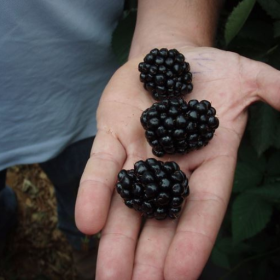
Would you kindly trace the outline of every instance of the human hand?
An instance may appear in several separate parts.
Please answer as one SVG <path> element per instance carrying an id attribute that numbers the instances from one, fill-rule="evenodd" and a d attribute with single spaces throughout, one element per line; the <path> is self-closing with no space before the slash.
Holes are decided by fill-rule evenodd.
<path id="1" fill-rule="evenodd" d="M 185 155 L 165 156 L 159 160 L 175 160 L 189 178 L 190 193 L 180 217 L 176 220 L 147 220 L 140 234 L 141 218 L 139 213 L 126 207 L 121 198 L 114 190 L 118 172 L 122 169 L 131 169 L 136 161 L 152 157 L 151 148 L 146 141 L 140 119 L 142 112 L 154 102 L 139 80 L 138 64 L 142 58 L 137 58 L 130 61 L 117 71 L 107 86 L 101 99 L 97 115 L 98 119 L 98 130 L 89 160 L 81 180 L 76 207 L 76 219 L 79 229 L 86 234 L 93 234 L 102 230 L 97 267 L 97 279 L 143 279 L 148 280 L 177 279 L 198 279 L 212 249 L 226 209 L 230 195 L 235 167 L 238 147 L 245 128 L 247 117 L 246 107 L 259 99 L 280 110 L 280 75 L 278 71 L 264 64 L 241 57 L 236 54 L 211 48 L 185 48 L 179 49 L 185 56 L 192 69 L 194 90 L 186 99 L 209 100 L 216 109 L 220 125 L 208 146 Z"/>

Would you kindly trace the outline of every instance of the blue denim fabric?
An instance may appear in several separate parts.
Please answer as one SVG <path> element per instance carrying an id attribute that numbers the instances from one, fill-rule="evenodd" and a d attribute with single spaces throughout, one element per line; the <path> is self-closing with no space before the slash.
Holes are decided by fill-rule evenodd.
<path id="1" fill-rule="evenodd" d="M 4 171 L 0 171 L 0 253 L 3 251 L 9 232 L 14 228 L 17 222 L 17 201 L 16 196 L 13 190 L 5 185 L 6 170 L 2 170 Z"/>
<path id="2" fill-rule="evenodd" d="M 90 237 L 86 236 L 77 229 L 74 216 L 75 205 L 80 179 L 88 159 L 89 159 L 91 148 L 93 143 L 94 137 L 91 137 L 72 144 L 56 157 L 52 159 L 40 164 L 41 167 L 54 185 L 57 200 L 58 222 L 58 227 L 66 236 L 70 244 L 74 249 L 79 250 L 92 247 L 94 243 L 94 237 Z"/>
<path id="3" fill-rule="evenodd" d="M 77 250 L 81 250 L 90 249 L 94 243 L 94 237 L 90 237 L 86 236 L 79 231 L 76 226 L 74 216 L 75 203 L 80 179 L 90 154 L 91 149 L 94 137 L 76 142 L 68 147 L 56 157 L 52 159 L 40 164 L 41 167 L 54 185 L 57 200 L 58 222 L 58 227 L 66 236 L 71 246 Z M 8 226 L 6 220 L 2 214 L 7 212 L 8 210 L 4 210 L 0 207 L 0 227 L 1 229 Z M 11 206 L 9 201 L 5 201 L 4 207 Z M 0 183 L 0 194 L 2 194 L 1 187 Z M 5 181 L 2 178 L 2 185 Z M 6 189 L 3 186 L 2 189 Z"/>

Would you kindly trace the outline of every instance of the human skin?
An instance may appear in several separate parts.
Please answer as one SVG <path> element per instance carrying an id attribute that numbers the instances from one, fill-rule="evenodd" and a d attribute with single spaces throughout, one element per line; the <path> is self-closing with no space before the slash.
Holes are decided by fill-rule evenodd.
<path id="1" fill-rule="evenodd" d="M 212 32 L 207 40 L 196 33 L 192 38 L 189 34 L 185 40 L 171 41 L 165 38 L 158 44 L 154 44 L 148 35 L 147 44 L 140 45 L 140 35 L 134 37 L 129 61 L 116 72 L 108 84 L 102 96 L 97 114 L 98 131 L 93 146 L 91 154 L 81 180 L 76 206 L 76 220 L 78 228 L 86 234 L 93 234 L 102 231 L 98 255 L 96 278 L 100 280 L 110 279 L 181 280 L 198 279 L 212 249 L 227 207 L 231 191 L 238 149 L 247 121 L 247 107 L 257 101 L 264 101 L 280 111 L 280 72 L 267 65 L 242 57 L 237 54 L 203 46 L 210 45 L 214 35 Z M 132 169 L 135 162 L 154 156 L 146 140 L 140 121 L 140 116 L 145 109 L 151 106 L 154 100 L 145 90 L 139 80 L 138 64 L 143 58 L 144 53 L 154 47 L 175 47 L 182 52 L 192 67 L 194 90 L 185 99 L 209 100 L 216 109 L 220 125 L 209 145 L 200 150 L 184 155 L 169 155 L 159 159 L 164 161 L 175 160 L 189 178 L 190 194 L 178 220 L 147 220 L 141 228 L 141 214 L 126 207 L 115 189 L 118 172 L 122 169 Z M 214 27 L 217 14 L 213 12 L 209 21 Z M 134 49 L 133 44 L 137 45 L 137 50 Z M 139 1 L 146 4 L 146 0 Z M 145 31 L 145 27 L 140 34 Z"/>

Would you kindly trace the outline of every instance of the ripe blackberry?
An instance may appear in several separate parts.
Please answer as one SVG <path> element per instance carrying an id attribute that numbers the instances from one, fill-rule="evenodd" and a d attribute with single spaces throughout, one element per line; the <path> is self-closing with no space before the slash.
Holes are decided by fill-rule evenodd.
<path id="1" fill-rule="evenodd" d="M 124 200 L 126 206 L 141 212 L 146 218 L 154 218 L 158 220 L 162 220 L 168 217 L 173 219 L 177 218 L 181 210 L 181 207 L 184 200 L 189 194 L 188 180 L 185 174 L 180 169 L 177 163 L 173 162 L 165 162 L 159 161 L 153 158 L 150 158 L 145 161 L 141 160 L 135 163 L 133 170 L 121 170 L 118 175 L 118 181 L 116 185 L 116 190 Z"/>
<path id="2" fill-rule="evenodd" d="M 215 108 L 211 107 L 211 103 L 206 100 L 199 101 L 195 100 L 191 100 L 187 103 L 181 98 L 172 98 L 163 100 L 154 104 L 143 112 L 141 118 L 141 123 L 144 129 L 146 130 L 145 135 L 148 142 L 152 147 L 153 154 L 159 157 L 163 156 L 166 154 L 173 154 L 177 153 L 184 154 L 207 145 L 209 141 L 213 138 L 215 130 L 219 125 L 219 121 L 217 117 Z"/>
<path id="3" fill-rule="evenodd" d="M 155 49 L 151 50 L 150 53 L 145 56 L 144 61 L 139 64 L 138 68 L 141 73 L 140 76 L 140 81 L 144 83 L 144 86 L 147 91 L 150 92 L 155 100 L 161 100 L 175 96 L 181 96 L 191 92 L 193 88 L 192 81 L 192 74 L 190 71 L 190 67 L 188 62 L 185 62 L 185 56 L 179 52 L 175 49 L 168 50 L 164 48 L 160 49 L 161 50 Z"/>

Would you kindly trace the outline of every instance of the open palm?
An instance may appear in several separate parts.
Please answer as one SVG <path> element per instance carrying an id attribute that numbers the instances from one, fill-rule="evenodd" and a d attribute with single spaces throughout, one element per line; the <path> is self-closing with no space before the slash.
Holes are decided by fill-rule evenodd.
<path id="1" fill-rule="evenodd" d="M 97 114 L 98 118 L 98 130 L 91 155 L 82 178 L 76 206 L 76 221 L 80 230 L 87 234 L 93 234 L 103 230 L 98 254 L 97 279 L 141 279 L 150 280 L 197 279 L 207 260 L 213 246 L 227 206 L 231 191 L 238 147 L 246 125 L 247 117 L 246 108 L 254 101 L 263 100 L 280 110 L 280 75 L 278 71 L 264 64 L 241 57 L 236 54 L 211 48 L 180 48 L 192 68 L 194 90 L 186 99 L 209 100 L 216 109 L 220 125 L 208 146 L 185 155 L 165 156 L 159 160 L 175 160 L 189 178 L 190 194 L 178 220 L 147 220 L 142 228 L 140 214 L 126 207 L 121 198 L 114 190 L 118 172 L 122 169 L 132 169 L 135 162 L 139 160 L 154 157 L 144 135 L 144 131 L 140 123 L 140 116 L 145 109 L 151 106 L 154 101 L 140 82 L 137 67 L 142 58 L 131 60 L 117 71 L 104 91 Z"/>

